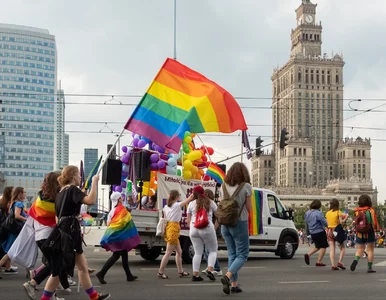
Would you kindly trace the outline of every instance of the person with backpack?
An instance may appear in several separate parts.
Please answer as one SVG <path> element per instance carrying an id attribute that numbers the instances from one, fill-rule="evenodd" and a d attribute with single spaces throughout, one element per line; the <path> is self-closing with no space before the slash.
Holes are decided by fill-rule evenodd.
<path id="1" fill-rule="evenodd" d="M 357 265 L 365 250 L 365 246 L 367 246 L 367 256 L 368 264 L 367 273 L 375 273 L 376 271 L 372 268 L 374 257 L 375 236 L 375 232 L 379 230 L 379 226 L 374 209 L 372 207 L 372 203 L 371 198 L 367 195 L 361 195 L 358 200 L 358 208 L 354 209 L 355 219 L 355 224 L 356 238 L 357 250 L 353 261 L 350 267 L 351 271 L 355 271 Z"/>
<path id="2" fill-rule="evenodd" d="M 209 279 L 213 281 L 215 280 L 214 271 L 214 266 L 216 261 L 218 245 L 216 233 L 213 221 L 213 215 L 217 208 L 217 206 L 213 201 L 206 197 L 205 192 L 202 186 L 198 185 L 193 188 L 193 196 L 195 200 L 190 203 L 187 210 L 187 223 L 190 224 L 190 229 L 189 234 L 195 252 L 192 263 L 193 273 L 192 281 L 201 281 L 204 279 L 199 274 L 199 270 L 204 249 L 204 245 L 209 253 L 207 261 L 208 265 L 206 274 Z"/>
<path id="3" fill-rule="evenodd" d="M 339 209 L 339 201 L 335 198 L 330 201 L 330 210 L 326 213 L 325 217 L 327 221 L 327 238 L 330 248 L 330 260 L 332 265 L 331 270 L 338 270 L 340 269 L 345 270 L 346 268 L 343 264 L 343 259 L 346 251 L 345 244 L 346 238 L 346 234 L 344 229 L 342 225 L 346 220 L 342 213 Z M 336 250 L 335 244 L 338 243 L 340 252 L 339 257 L 338 264 L 335 264 L 335 248 Z"/>
<path id="4" fill-rule="evenodd" d="M 2 259 L 6 254 L 2 248 L 2 244 L 6 241 L 8 237 L 8 233 L 6 229 L 2 227 L 7 217 L 9 209 L 11 205 L 12 199 L 13 186 L 8 186 L 4 188 L 3 193 L 0 199 L 0 259 Z M 5 267 L 11 269 L 10 260 Z M 0 279 L 2 279 L 1 275 Z"/>
<path id="5" fill-rule="evenodd" d="M 248 215 L 252 205 L 251 199 L 252 191 L 249 172 L 246 166 L 243 163 L 237 162 L 231 166 L 226 175 L 223 186 L 223 196 L 215 213 L 218 222 L 221 226 L 221 232 L 227 246 L 228 252 L 228 272 L 220 279 L 223 286 L 223 292 L 226 294 L 243 292 L 238 283 L 238 273 L 248 258 L 249 254 L 249 240 Z"/>

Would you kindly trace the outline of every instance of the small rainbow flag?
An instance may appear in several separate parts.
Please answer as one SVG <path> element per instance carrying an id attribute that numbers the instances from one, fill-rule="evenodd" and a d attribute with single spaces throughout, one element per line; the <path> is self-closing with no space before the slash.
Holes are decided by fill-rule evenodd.
<path id="1" fill-rule="evenodd" d="M 225 178 L 225 174 L 220 167 L 218 167 L 215 163 L 211 162 L 208 167 L 207 172 L 206 170 L 206 175 L 212 178 L 217 182 L 220 184 L 223 184 Z"/>
<path id="2" fill-rule="evenodd" d="M 157 75 L 124 127 L 126 129 L 149 139 L 158 145 L 178 154 L 186 131 L 193 133 L 214 132 L 230 133 L 239 130 L 246 130 L 247 126 L 240 106 L 232 95 L 214 82 L 208 79 L 201 74 L 191 69 L 175 60 L 168 58 Z"/>
<path id="3" fill-rule="evenodd" d="M 41 224 L 47 226 L 55 226 L 56 224 L 55 213 L 55 203 L 54 201 L 41 199 L 41 196 L 39 192 L 37 199 L 33 202 L 33 203 L 31 207 L 28 212 L 29 216 L 30 216 Z"/>
<path id="4" fill-rule="evenodd" d="M 82 220 L 81 218 L 81 222 L 80 222 L 82 226 L 91 226 L 93 224 L 94 218 L 90 215 L 86 213 L 82 213 L 84 214 L 81 214 Z"/>
<path id="5" fill-rule="evenodd" d="M 135 248 L 140 242 L 140 238 L 134 223 L 131 215 L 125 207 L 120 203 L 115 209 L 111 222 L 106 231 L 100 243 L 102 247 L 108 251 L 112 251 L 113 252 L 125 250 L 129 251 Z"/>
<path id="6" fill-rule="evenodd" d="M 249 212 L 249 219 L 248 217 L 249 225 L 249 235 L 258 235 L 263 233 L 263 223 L 262 219 L 263 205 L 263 192 L 261 191 L 256 190 L 252 190 L 252 208 Z"/>
<path id="7" fill-rule="evenodd" d="M 89 190 L 87 189 L 91 188 L 92 181 L 92 177 L 96 175 L 97 173 L 102 160 L 102 156 L 101 155 L 98 161 L 97 161 L 91 170 L 90 173 L 87 178 L 84 184 L 84 190 Z"/>

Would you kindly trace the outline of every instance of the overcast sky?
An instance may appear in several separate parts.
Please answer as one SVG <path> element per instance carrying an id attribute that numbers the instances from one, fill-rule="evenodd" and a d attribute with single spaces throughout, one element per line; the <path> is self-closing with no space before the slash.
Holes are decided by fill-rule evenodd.
<path id="1" fill-rule="evenodd" d="M 68 1 L 42 0 L 1 0 L 0 22 L 38 27 L 47 29 L 56 36 L 59 67 L 58 75 L 66 94 L 142 95 L 167 57 L 173 57 L 173 0 L 124 0 L 104 1 L 98 0 Z M 251 147 L 255 142 L 255 137 L 260 134 L 266 144 L 271 142 L 271 84 L 270 77 L 274 66 L 281 66 L 287 62 L 290 52 L 290 32 L 296 25 L 295 9 L 301 4 L 300 0 L 177 0 L 177 59 L 215 81 L 237 97 L 254 97 L 259 99 L 238 101 L 241 107 L 251 106 L 264 107 L 268 109 L 243 109 L 249 129 Z M 323 23 L 323 51 L 329 54 L 343 52 L 346 64 L 344 70 L 345 99 L 363 99 L 361 103 L 353 103 L 356 108 L 365 110 L 384 104 L 383 112 L 369 112 L 348 120 L 344 125 L 351 126 L 385 128 L 385 130 L 345 129 L 345 136 L 354 137 L 359 136 L 386 140 L 386 101 L 369 101 L 364 99 L 386 99 L 386 59 L 384 54 L 386 50 L 385 31 L 386 4 L 384 0 L 370 0 L 364 5 L 363 0 L 314 0 L 317 4 L 317 20 Z M 101 155 L 106 152 L 106 144 L 115 142 L 114 134 L 108 134 L 109 129 L 119 133 L 135 106 L 110 106 L 85 105 L 86 102 L 103 103 L 112 97 L 67 97 L 66 118 L 67 122 L 66 129 L 70 135 L 70 163 L 78 165 L 83 156 L 83 148 L 98 148 Z M 372 141 L 372 176 L 379 191 L 379 200 L 386 200 L 386 186 L 383 181 L 386 164 L 382 149 L 386 146 L 386 142 Z M 214 162 L 240 152 L 240 137 L 236 135 L 231 137 L 203 136 L 204 142 L 215 149 Z M 140 98 L 114 97 L 124 104 L 137 104 Z M 132 136 L 126 133 L 120 144 L 129 144 Z M 73 121 L 101 122 L 92 124 L 80 124 Z M 101 131 L 106 133 L 92 134 L 84 131 Z M 345 118 L 354 114 L 345 111 Z M 108 123 L 104 129 L 104 122 Z"/>

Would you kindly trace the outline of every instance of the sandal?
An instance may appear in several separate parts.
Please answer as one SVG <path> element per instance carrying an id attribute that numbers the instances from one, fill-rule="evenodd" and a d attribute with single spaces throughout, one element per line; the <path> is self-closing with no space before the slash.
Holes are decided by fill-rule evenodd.
<path id="1" fill-rule="evenodd" d="M 158 272 L 157 275 L 159 279 L 169 279 L 168 276 L 163 273 Z"/>
<path id="2" fill-rule="evenodd" d="M 178 273 L 178 274 L 180 278 L 189 276 L 191 274 L 188 272 L 182 271 L 184 272 Z"/>

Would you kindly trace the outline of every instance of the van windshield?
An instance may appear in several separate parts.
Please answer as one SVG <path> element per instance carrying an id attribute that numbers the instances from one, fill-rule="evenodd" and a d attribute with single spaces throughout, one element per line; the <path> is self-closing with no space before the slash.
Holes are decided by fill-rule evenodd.
<path id="1" fill-rule="evenodd" d="M 281 203 L 274 195 L 268 194 L 267 198 L 268 198 L 269 209 L 272 216 L 276 218 L 286 219 L 285 209 L 284 208 Z"/>

